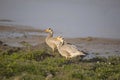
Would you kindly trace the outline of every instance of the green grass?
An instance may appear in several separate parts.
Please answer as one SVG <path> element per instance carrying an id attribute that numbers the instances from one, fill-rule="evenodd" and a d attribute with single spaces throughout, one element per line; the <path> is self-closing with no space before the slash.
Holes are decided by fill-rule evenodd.
<path id="1" fill-rule="evenodd" d="M 20 50 L 16 51 L 12 51 L 11 53 L 8 51 L 0 52 L 0 80 L 45 80 L 50 73 L 53 76 L 48 79 L 53 80 L 120 80 L 120 57 L 116 56 L 111 57 L 107 58 L 103 58 L 99 57 L 89 60 L 84 60 L 78 59 L 66 60 L 65 58 L 58 56 L 54 56 L 47 51 L 45 50 L 37 50 L 27 51 Z"/>

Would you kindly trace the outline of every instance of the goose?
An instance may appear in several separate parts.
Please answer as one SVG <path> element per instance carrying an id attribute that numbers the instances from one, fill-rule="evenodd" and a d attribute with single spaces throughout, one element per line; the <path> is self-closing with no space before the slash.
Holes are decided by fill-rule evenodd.
<path id="1" fill-rule="evenodd" d="M 83 52 L 79 51 L 75 45 L 69 44 L 65 42 L 64 38 L 60 37 L 62 36 L 57 36 L 59 37 L 55 37 L 57 38 L 55 39 L 59 41 L 56 43 L 57 47 L 59 53 L 67 59 L 69 58 L 73 58 L 73 57 L 85 55 Z"/>
<path id="2" fill-rule="evenodd" d="M 56 48 L 57 50 L 56 41 L 56 40 L 53 36 L 53 30 L 51 28 L 47 28 L 49 29 L 44 30 L 44 32 L 49 33 L 45 40 L 46 43 L 52 50 L 54 54 L 55 50 Z"/>

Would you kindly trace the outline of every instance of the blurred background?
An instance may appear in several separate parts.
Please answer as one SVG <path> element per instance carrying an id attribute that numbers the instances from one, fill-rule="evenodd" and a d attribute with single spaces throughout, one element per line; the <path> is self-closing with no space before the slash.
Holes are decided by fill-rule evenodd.
<path id="1" fill-rule="evenodd" d="M 13 25 L 20 25 L 31 26 L 35 28 L 41 29 L 45 29 L 49 27 L 53 28 L 55 35 L 62 35 L 65 37 L 73 37 L 71 38 L 78 37 L 86 37 L 90 36 L 95 37 L 116 38 L 119 38 L 120 40 L 120 0 L 0 0 L 0 24 L 4 24 L 8 25 L 12 24 Z"/>

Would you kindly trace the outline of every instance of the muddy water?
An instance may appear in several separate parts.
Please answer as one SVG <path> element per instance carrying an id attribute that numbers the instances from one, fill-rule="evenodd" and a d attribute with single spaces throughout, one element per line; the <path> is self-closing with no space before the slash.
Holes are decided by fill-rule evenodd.
<path id="1" fill-rule="evenodd" d="M 27 41 L 33 46 L 37 45 L 38 43 L 34 41 L 34 38 L 32 42 L 33 35 L 34 36 L 42 36 L 42 34 L 37 32 L 17 32 L 5 31 L 1 31 L 0 34 L 0 40 L 3 40 L 1 41 L 6 42 L 4 43 L 10 46 L 17 47 L 25 47 L 19 42 L 26 41 Z"/>
<path id="2" fill-rule="evenodd" d="M 114 41 L 108 40 L 104 40 L 104 39 L 100 41 L 99 39 L 97 40 L 88 41 L 80 39 L 78 41 L 77 39 L 71 40 L 74 38 L 70 38 L 66 41 L 69 42 L 77 46 L 78 49 L 87 53 L 89 54 L 84 58 L 86 59 L 90 59 L 96 57 L 103 57 L 116 56 L 120 56 L 120 40 L 112 40 Z M 10 46 L 19 47 L 24 47 L 24 45 L 20 43 L 23 41 L 25 41 L 29 43 L 30 45 L 35 46 L 44 42 L 44 38 L 46 38 L 41 36 L 45 36 L 44 34 L 36 32 L 13 32 L 7 31 L 4 31 L 0 32 L 0 40 L 2 40 L 6 44 Z"/>
<path id="3" fill-rule="evenodd" d="M 80 43 L 74 44 L 79 48 L 77 49 L 82 50 L 88 53 L 88 55 L 84 58 L 88 58 L 91 59 L 89 58 L 99 57 L 103 57 L 116 56 L 120 56 L 120 43 L 118 44 L 113 43 L 115 44 L 111 43 L 108 44 L 106 41 L 106 44 L 101 42 L 102 43 L 86 43 L 82 42 L 84 43 Z"/>

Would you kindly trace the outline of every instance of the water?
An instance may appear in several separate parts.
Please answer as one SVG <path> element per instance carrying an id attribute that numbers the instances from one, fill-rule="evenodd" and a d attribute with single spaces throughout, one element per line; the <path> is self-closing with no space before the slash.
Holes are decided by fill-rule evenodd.
<path id="1" fill-rule="evenodd" d="M 14 22 L 0 22 L 0 23 L 9 24 L 25 25 L 35 27 L 33 28 L 44 29 L 50 27 L 54 29 L 55 33 L 55 36 L 60 35 L 64 36 L 65 37 L 85 37 L 89 36 L 98 37 L 117 38 L 120 38 L 120 14 L 120 0 L 114 0 L 116 1 L 110 0 L 60 0 L 58 1 L 54 0 L 48 1 L 50 0 L 42 0 L 44 1 L 38 0 L 0 0 L 0 19 L 7 19 L 12 21 Z"/>
<path id="2" fill-rule="evenodd" d="M 44 35 L 44 34 L 37 32 L 15 32 L 7 31 L 4 31 L 0 32 L 0 39 L 13 38 L 25 37 L 25 36 L 29 37 L 36 36 L 40 36 Z"/>

